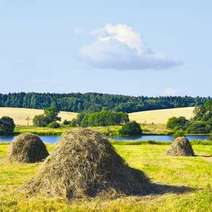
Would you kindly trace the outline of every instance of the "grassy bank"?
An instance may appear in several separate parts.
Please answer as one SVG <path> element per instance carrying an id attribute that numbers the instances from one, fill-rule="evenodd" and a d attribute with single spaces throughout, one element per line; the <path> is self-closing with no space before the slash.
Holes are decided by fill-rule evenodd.
<path id="1" fill-rule="evenodd" d="M 114 145 L 146 145 L 144 144 L 151 145 L 170 145 L 170 142 L 164 141 L 156 141 L 152 140 L 140 141 L 116 141 L 113 140 L 110 142 Z M 212 145 L 212 141 L 208 140 L 193 140 L 189 142 L 193 145 Z"/>
<path id="2" fill-rule="evenodd" d="M 194 150 L 197 155 L 196 157 L 169 157 L 164 154 L 169 146 L 156 144 L 136 145 L 121 145 L 113 144 L 118 152 L 127 162 L 131 166 L 142 170 L 150 177 L 153 182 L 161 184 L 176 186 L 178 187 L 170 187 L 170 192 L 159 195 L 138 196 L 124 197 L 113 200 L 104 200 L 100 199 L 82 200 L 74 201 L 69 203 L 62 199 L 58 198 L 50 198 L 39 196 L 31 198 L 27 198 L 23 195 L 17 192 L 16 189 L 33 176 L 38 171 L 40 164 L 11 164 L 7 161 L 7 157 L 8 144 L 1 144 L 0 149 L 0 211 L 96 211 L 100 209 L 107 211 L 205 211 L 211 211 L 212 205 L 212 145 L 193 145 Z M 53 151 L 56 145 L 48 145 L 49 151 Z"/>
<path id="3" fill-rule="evenodd" d="M 28 133 L 28 132 L 31 133 L 39 135 L 60 135 L 67 131 L 72 129 L 72 127 L 66 127 L 54 128 L 42 127 L 38 127 L 28 126 L 30 127 L 22 126 L 17 126 L 15 130 L 15 134 Z M 101 133 L 105 135 L 117 135 L 120 128 L 120 126 L 108 126 L 104 127 L 92 127 L 90 128 Z"/>
<path id="4" fill-rule="evenodd" d="M 17 126 L 15 130 L 15 134 L 25 133 L 28 132 L 40 135 L 60 135 L 66 131 L 71 129 L 71 127 L 64 127 L 53 129 L 54 128 L 43 127 L 25 126 Z M 167 127 L 163 124 L 144 124 L 142 125 L 141 125 L 144 134 L 149 134 L 166 135 L 171 133 L 171 131 L 165 128 Z M 105 126 L 100 127 L 89 127 L 92 129 L 101 133 L 105 135 L 118 135 L 118 132 L 121 126 Z"/>

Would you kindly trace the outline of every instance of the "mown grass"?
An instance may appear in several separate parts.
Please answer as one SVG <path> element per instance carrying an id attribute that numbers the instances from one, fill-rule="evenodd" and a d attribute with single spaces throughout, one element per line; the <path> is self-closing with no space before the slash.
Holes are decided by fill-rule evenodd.
<path id="1" fill-rule="evenodd" d="M 8 144 L 0 144 L 0 211 L 96 211 L 100 210 L 105 211 L 205 211 L 212 211 L 212 145 L 208 145 L 194 144 L 193 147 L 197 157 L 172 157 L 164 155 L 169 145 L 147 144 L 138 144 L 130 145 L 126 143 L 122 145 L 113 144 L 118 152 L 127 162 L 131 166 L 142 170 L 151 178 L 152 182 L 168 185 L 183 186 L 194 189 L 191 192 L 177 193 L 172 188 L 172 192 L 161 195 L 135 196 L 127 197 L 111 200 L 94 199 L 88 200 L 77 200 L 69 202 L 59 198 L 50 198 L 38 196 L 29 199 L 15 190 L 33 176 L 38 171 L 40 164 L 19 164 L 15 163 L 11 164 L 7 161 L 7 154 Z M 47 145 L 50 152 L 54 151 L 55 145 Z"/>

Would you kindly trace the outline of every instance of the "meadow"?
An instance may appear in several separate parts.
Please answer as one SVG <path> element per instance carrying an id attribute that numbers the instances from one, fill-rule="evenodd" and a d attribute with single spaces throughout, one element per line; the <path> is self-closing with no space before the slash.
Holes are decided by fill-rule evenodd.
<path id="1" fill-rule="evenodd" d="M 9 163 L 7 159 L 8 144 L 0 144 L 0 211 L 97 211 L 101 209 L 103 211 L 205 211 L 211 211 L 212 207 L 212 145 L 194 144 L 193 145 L 194 150 L 197 155 L 196 157 L 174 157 L 166 156 L 165 152 L 169 147 L 169 145 L 160 144 L 136 143 L 130 145 L 126 143 L 119 145 L 115 143 L 113 145 L 117 151 L 126 161 L 130 166 L 144 171 L 146 175 L 150 178 L 152 182 L 163 185 L 168 188 L 161 194 L 155 194 L 144 196 L 131 196 L 108 200 L 100 199 L 96 198 L 87 200 L 76 200 L 69 202 L 60 198 L 53 198 L 41 196 L 27 197 L 17 191 L 18 188 L 35 175 L 41 165 L 40 163 L 34 164 Z M 55 149 L 56 145 L 48 145 L 48 149 L 51 153 Z"/>

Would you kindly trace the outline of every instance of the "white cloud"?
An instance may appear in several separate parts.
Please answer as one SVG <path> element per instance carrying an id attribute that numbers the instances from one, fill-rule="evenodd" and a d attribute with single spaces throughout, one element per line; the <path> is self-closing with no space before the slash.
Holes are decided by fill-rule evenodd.
<path id="1" fill-rule="evenodd" d="M 89 45 L 85 46 L 80 49 L 80 54 L 82 59 L 88 64 L 98 68 L 107 69 L 129 70 L 134 69 L 164 69 L 173 67 L 182 64 L 175 60 L 169 58 L 162 54 L 145 47 L 144 43 L 140 34 L 135 31 L 130 27 L 126 25 L 120 24 L 116 25 L 112 25 L 108 24 L 101 29 L 97 30 L 92 33 L 95 37 L 95 41 Z"/>

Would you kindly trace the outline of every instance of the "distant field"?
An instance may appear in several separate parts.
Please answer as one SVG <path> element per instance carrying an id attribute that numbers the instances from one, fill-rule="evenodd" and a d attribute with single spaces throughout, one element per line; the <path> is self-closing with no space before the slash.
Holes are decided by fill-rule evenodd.
<path id="1" fill-rule="evenodd" d="M 176 117 L 183 116 L 187 118 L 188 119 L 192 118 L 193 116 L 194 107 L 187 107 L 183 108 L 165 109 L 158 110 L 146 111 L 139 112 L 129 113 L 129 116 L 130 120 L 133 120 L 139 123 L 144 123 L 148 124 L 152 123 L 157 124 L 165 124 L 169 118 L 174 116 Z"/>
<path id="2" fill-rule="evenodd" d="M 0 110 L 0 117 L 4 116 L 8 116 L 13 118 L 17 126 L 18 125 L 22 125 L 24 126 L 28 125 L 32 125 L 32 120 L 35 115 L 38 115 L 43 114 L 43 110 L 35 109 L 21 108 L 17 108 L 1 107 Z M 77 113 L 69 112 L 63 112 L 63 111 L 59 113 L 59 117 L 61 117 L 62 121 L 66 119 L 67 120 L 71 120 L 74 118 L 75 118 Z"/>
<path id="3" fill-rule="evenodd" d="M 180 116 L 184 116 L 188 119 L 192 118 L 193 114 L 194 107 L 184 107 L 186 108 L 165 109 L 157 110 L 145 111 L 139 112 L 129 113 L 129 116 L 130 120 L 134 120 L 140 123 L 153 124 L 151 123 L 158 124 L 165 124 L 169 118 L 174 116 L 178 117 Z M 32 120 L 35 115 L 43 114 L 43 110 L 36 109 L 20 108 L 0 107 L 0 117 L 5 116 L 9 116 L 13 118 L 17 126 L 18 125 L 23 126 L 32 125 Z M 62 120 L 71 120 L 76 117 L 77 113 L 70 112 L 66 112 L 62 111 L 62 112 L 58 113 Z"/>

